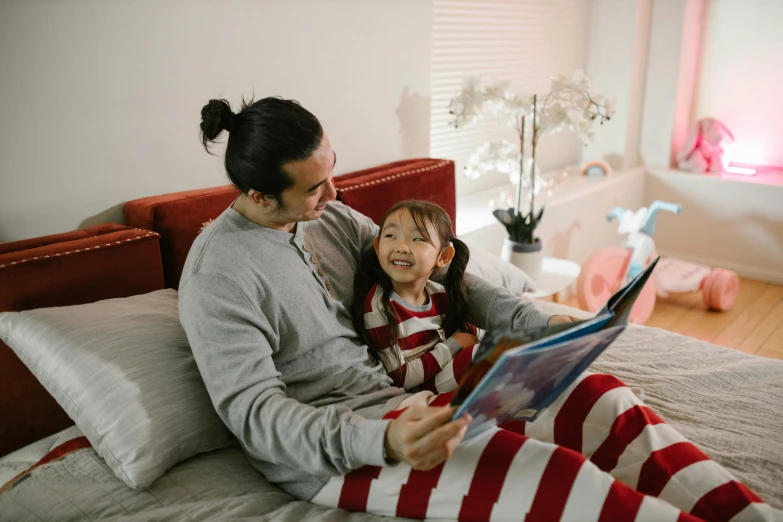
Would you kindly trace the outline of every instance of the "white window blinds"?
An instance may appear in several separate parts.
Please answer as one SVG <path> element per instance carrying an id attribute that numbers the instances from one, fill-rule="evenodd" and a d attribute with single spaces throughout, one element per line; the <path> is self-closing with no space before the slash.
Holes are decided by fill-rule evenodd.
<path id="1" fill-rule="evenodd" d="M 498 175 L 472 180 L 465 178 L 463 171 L 465 160 L 485 141 L 504 139 L 516 140 L 514 131 L 501 126 L 501 120 L 484 120 L 465 128 L 455 129 L 449 125 L 448 103 L 466 77 L 479 76 L 486 80 L 507 80 L 524 92 L 545 94 L 549 87 L 549 77 L 562 73 L 570 77 L 574 70 L 585 67 L 587 54 L 590 2 L 585 0 L 433 0 L 432 78 L 431 87 L 430 153 L 431 157 L 453 159 L 457 164 L 457 188 L 459 195 L 509 181 L 506 176 Z M 542 137 L 537 150 L 537 161 L 542 171 L 577 163 L 580 157 L 580 141 L 569 132 Z"/>

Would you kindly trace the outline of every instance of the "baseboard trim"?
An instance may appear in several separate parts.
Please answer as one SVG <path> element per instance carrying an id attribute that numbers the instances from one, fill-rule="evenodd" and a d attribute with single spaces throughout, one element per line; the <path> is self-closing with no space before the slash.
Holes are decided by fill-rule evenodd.
<path id="1" fill-rule="evenodd" d="M 702 258 L 669 251 L 657 251 L 663 257 L 671 257 L 706 265 L 712 268 L 724 268 L 735 272 L 744 278 L 762 281 L 775 284 L 783 285 L 783 272 L 764 269 L 756 267 L 725 262 L 719 260 Z"/>

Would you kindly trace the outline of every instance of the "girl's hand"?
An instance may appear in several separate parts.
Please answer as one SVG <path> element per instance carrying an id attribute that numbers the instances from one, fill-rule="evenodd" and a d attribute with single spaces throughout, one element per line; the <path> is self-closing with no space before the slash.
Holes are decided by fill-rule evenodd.
<path id="1" fill-rule="evenodd" d="M 555 315 L 550 318 L 547 324 L 550 325 L 566 323 L 572 323 L 577 322 L 582 320 L 574 316 L 562 315 Z"/>
<path id="2" fill-rule="evenodd" d="M 456 330 L 452 337 L 457 340 L 457 341 L 463 349 L 467 348 L 474 345 L 474 344 L 478 343 L 478 339 L 475 335 L 468 333 L 461 332 L 460 330 Z"/>
<path id="3" fill-rule="evenodd" d="M 391 421 L 386 429 L 385 444 L 387 458 L 405 462 L 414 469 L 424 471 L 431 470 L 448 459 L 463 439 L 471 417 L 466 415 L 450 423 L 450 419 L 457 407 L 432 407 L 415 404 L 406 409 L 399 417 Z"/>

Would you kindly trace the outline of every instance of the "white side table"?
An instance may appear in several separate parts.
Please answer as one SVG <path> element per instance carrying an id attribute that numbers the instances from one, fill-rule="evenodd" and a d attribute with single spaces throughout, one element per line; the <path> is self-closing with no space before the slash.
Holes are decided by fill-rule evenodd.
<path id="1" fill-rule="evenodd" d="M 555 302 L 560 302 L 558 295 L 576 280 L 580 274 L 581 270 L 580 265 L 572 261 L 558 258 L 545 257 L 542 261 L 542 268 L 540 276 L 535 282 L 537 291 L 525 295 L 532 298 L 539 298 L 552 296 Z"/>

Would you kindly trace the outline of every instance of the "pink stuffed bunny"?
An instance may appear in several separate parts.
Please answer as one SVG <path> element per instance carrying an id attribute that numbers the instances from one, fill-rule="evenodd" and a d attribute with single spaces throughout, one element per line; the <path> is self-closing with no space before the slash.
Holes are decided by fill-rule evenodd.
<path id="1" fill-rule="evenodd" d="M 726 126 L 718 120 L 711 118 L 706 118 L 696 122 L 693 126 L 685 146 L 680 150 L 677 157 L 679 169 L 695 172 L 721 172 L 728 163 L 727 152 L 727 146 L 734 142 L 734 137 Z"/>

